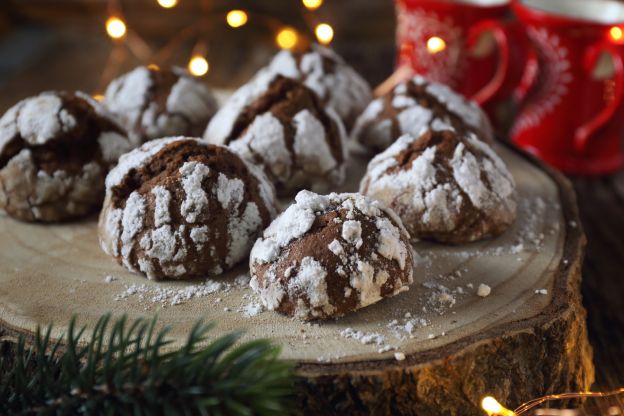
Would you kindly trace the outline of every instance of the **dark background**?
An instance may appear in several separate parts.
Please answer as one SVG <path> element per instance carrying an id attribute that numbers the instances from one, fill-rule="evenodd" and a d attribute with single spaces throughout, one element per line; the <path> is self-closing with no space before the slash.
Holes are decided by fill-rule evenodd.
<path id="1" fill-rule="evenodd" d="M 108 15 L 116 8 L 121 9 L 129 29 L 140 36 L 155 52 L 174 38 L 181 39 L 168 58 L 157 63 L 162 65 L 173 64 L 185 66 L 197 42 L 202 42 L 207 48 L 207 57 L 210 63 L 210 72 L 204 79 L 213 86 L 233 87 L 242 84 L 277 51 L 274 40 L 275 32 L 281 27 L 288 25 L 312 37 L 315 24 L 322 21 L 333 25 L 336 34 L 332 46 L 336 49 L 374 84 L 381 82 L 392 70 L 394 59 L 394 8 L 391 0 L 326 0 L 322 7 L 314 12 L 307 11 L 298 0 L 235 1 L 231 0 L 179 0 L 179 5 L 172 9 L 162 9 L 155 0 L 124 0 L 113 2 L 102 0 L 0 0 L 0 110 L 6 109 L 18 98 L 25 97 L 46 89 L 78 89 L 93 93 L 101 92 L 111 74 L 102 75 L 114 45 L 106 35 L 104 23 Z M 114 76 L 133 67 L 141 62 L 122 48 L 111 58 Z M 240 29 L 229 28 L 224 21 L 225 12 L 233 8 L 248 10 L 250 17 L 248 24 Z M 118 4 L 111 11 L 110 4 Z"/>

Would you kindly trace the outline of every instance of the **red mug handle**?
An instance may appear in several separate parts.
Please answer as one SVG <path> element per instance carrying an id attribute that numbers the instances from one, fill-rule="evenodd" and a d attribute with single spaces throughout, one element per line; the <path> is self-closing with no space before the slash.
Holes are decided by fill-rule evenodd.
<path id="1" fill-rule="evenodd" d="M 585 70 L 589 73 L 593 71 L 602 53 L 607 52 L 613 60 L 615 71 L 613 80 L 615 84 L 614 92 L 614 96 L 607 106 L 596 116 L 591 120 L 577 129 L 575 133 L 574 142 L 576 151 L 580 153 L 585 150 L 593 135 L 602 127 L 611 120 L 621 103 L 624 92 L 624 62 L 619 52 L 611 45 L 603 42 L 594 45 L 587 50 L 585 57 Z"/>
<path id="2" fill-rule="evenodd" d="M 467 47 L 472 48 L 479 39 L 481 35 L 488 31 L 492 32 L 499 49 L 499 60 L 497 68 L 493 77 L 485 86 L 470 98 L 482 106 L 492 99 L 501 89 L 504 84 L 509 71 L 510 59 L 509 41 L 507 33 L 504 26 L 499 22 L 495 20 L 486 20 L 480 22 L 469 30 L 467 42 Z"/>

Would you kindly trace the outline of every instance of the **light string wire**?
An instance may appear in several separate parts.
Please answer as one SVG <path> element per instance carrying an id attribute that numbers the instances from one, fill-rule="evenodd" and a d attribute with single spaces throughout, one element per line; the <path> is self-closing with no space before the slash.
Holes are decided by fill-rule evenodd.
<path id="1" fill-rule="evenodd" d="M 548 401 L 561 400 L 580 398 L 603 398 L 616 396 L 624 394 L 624 387 L 615 390 L 604 392 L 578 392 L 555 394 L 549 395 L 534 399 L 521 405 L 513 411 L 518 416 L 520 416 L 532 409 Z"/>
<path id="2" fill-rule="evenodd" d="M 521 405 L 514 410 L 507 409 L 491 396 L 488 396 L 483 399 L 481 404 L 484 411 L 490 416 L 522 416 L 530 410 L 535 408 L 546 402 L 558 400 L 564 400 L 584 398 L 603 398 L 612 397 L 620 395 L 624 395 L 624 387 L 615 390 L 602 392 L 573 392 L 554 394 L 548 395 L 531 400 Z"/>
<path id="3" fill-rule="evenodd" d="M 214 8 L 212 2 L 208 0 L 201 0 L 198 5 L 200 17 L 195 22 L 181 30 L 161 47 L 154 51 L 143 39 L 138 33 L 131 29 L 125 19 L 121 0 L 107 0 L 107 8 L 108 19 L 118 19 L 123 25 L 123 32 L 117 36 L 109 35 L 114 45 L 110 55 L 122 56 L 116 48 L 127 48 L 140 62 L 158 65 L 168 62 L 175 51 L 183 44 L 195 38 L 195 45 L 190 60 L 199 57 L 198 53 L 202 53 L 201 58 L 205 60 L 204 56 L 207 52 L 208 48 L 204 33 L 207 27 L 211 27 L 219 23 L 224 23 L 233 28 L 237 29 L 248 24 L 248 17 L 269 31 L 275 33 L 276 41 L 281 48 L 288 49 L 302 43 L 310 43 L 310 37 L 316 37 L 318 42 L 326 45 L 331 43 L 335 34 L 332 26 L 318 18 L 316 12 L 323 4 L 324 0 L 301 0 L 303 7 L 299 8 L 301 18 L 305 25 L 303 32 L 293 28 L 277 18 L 256 10 L 252 10 L 229 8 Z M 119 61 L 111 56 L 108 61 L 100 79 L 96 93 L 116 75 L 117 70 L 112 68 L 118 67 Z M 233 11 L 242 13 L 244 17 L 244 22 L 238 26 L 232 25 L 228 19 L 228 14 Z M 285 39 L 291 44 L 281 44 L 279 36 L 282 31 L 291 31 Z M 163 6 L 160 0 L 155 0 L 161 7 L 169 9 L 178 5 L 180 1 L 169 2 L 170 7 Z M 207 71 L 206 67 L 206 72 L 194 75 L 203 76 Z"/>

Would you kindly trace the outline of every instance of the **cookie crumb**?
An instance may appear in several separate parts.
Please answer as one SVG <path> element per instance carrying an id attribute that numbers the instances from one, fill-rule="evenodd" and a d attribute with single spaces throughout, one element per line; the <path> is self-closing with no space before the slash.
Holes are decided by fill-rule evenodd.
<path id="1" fill-rule="evenodd" d="M 396 352 L 395 351 L 394 356 L 397 361 L 401 361 L 405 360 L 406 357 L 404 353 L 400 352 Z"/>
<path id="2" fill-rule="evenodd" d="M 480 284 L 477 291 L 477 295 L 481 297 L 486 297 L 490 295 L 491 291 L 491 287 L 485 284 Z"/>

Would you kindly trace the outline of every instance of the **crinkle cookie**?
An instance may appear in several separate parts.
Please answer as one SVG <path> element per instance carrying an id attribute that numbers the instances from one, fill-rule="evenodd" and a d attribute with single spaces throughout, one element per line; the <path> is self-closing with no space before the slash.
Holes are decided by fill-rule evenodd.
<path id="1" fill-rule="evenodd" d="M 385 95 L 372 101 L 358 119 L 352 132 L 351 138 L 358 143 L 373 153 L 381 152 L 391 145 L 394 141 L 404 134 L 419 135 L 435 121 L 441 121 L 451 125 L 458 131 L 462 133 L 472 132 L 481 140 L 491 144 L 494 140 L 493 133 L 488 117 L 476 103 L 469 101 L 443 84 L 428 81 L 420 76 L 416 76 L 411 79 L 398 85 L 391 91 Z"/>
<path id="2" fill-rule="evenodd" d="M 303 320 L 335 318 L 408 290 L 408 286 L 413 280 L 413 254 L 408 235 L 397 216 L 378 202 L 358 194 L 331 194 L 327 196 L 318 195 L 308 191 L 302 191 L 297 195 L 295 203 L 282 213 L 264 232 L 263 236 L 255 244 L 250 255 L 251 286 L 267 308 Z"/>
<path id="3" fill-rule="evenodd" d="M 189 138 L 168 138 L 151 141 L 121 158 L 119 165 L 106 177 L 106 197 L 99 223 L 99 236 L 102 249 L 131 271 L 144 273 L 149 279 L 182 279 L 220 274 L 245 259 L 255 240 L 275 216 L 277 211 L 274 190 L 264 174 L 257 168 L 248 164 L 226 147 L 213 145 Z"/>
<path id="4" fill-rule="evenodd" d="M 211 121 L 204 137 L 210 143 L 227 145 L 245 159 L 262 167 L 275 185 L 279 195 L 290 195 L 301 189 L 309 189 L 319 192 L 323 192 L 342 184 L 345 178 L 347 157 L 346 138 L 343 125 L 332 109 L 325 108 L 316 94 L 298 81 L 262 71 L 258 76 L 237 91 Z"/>
<path id="5" fill-rule="evenodd" d="M 0 207 L 10 216 L 25 221 L 50 222 L 69 220 L 87 215 L 100 207 L 104 194 L 104 179 L 110 167 L 116 163 L 120 155 L 130 150 L 132 146 L 122 129 L 108 117 L 98 103 L 83 93 L 57 92 L 46 92 L 21 101 L 7 111 L 0 120 Z"/>
<path id="6" fill-rule="evenodd" d="M 217 103 L 208 87 L 179 68 L 165 69 L 140 66 L 112 81 L 106 90 L 103 103 L 119 121 L 137 145 L 152 139 L 174 136 L 200 137 L 210 120 L 217 110 Z"/>
<path id="7" fill-rule="evenodd" d="M 303 50 L 283 50 L 276 55 L 268 66 L 268 70 L 301 81 L 308 87 L 317 93 L 323 102 L 334 109 L 342 119 L 347 129 L 351 128 L 358 117 L 372 98 L 372 94 L 369 84 L 351 67 L 338 55 L 332 50 L 317 44 L 312 44 Z"/>
<path id="8" fill-rule="evenodd" d="M 377 156 L 369 163 L 366 174 L 361 183 L 360 192 L 378 200 L 394 210 L 401 218 L 404 225 L 414 239 L 432 240 L 444 243 L 459 244 L 499 235 L 509 228 L 516 218 L 516 196 L 514 179 L 504 163 L 487 144 L 477 139 L 473 133 L 463 134 L 440 122 L 418 136 L 404 135 L 385 151 Z"/>

